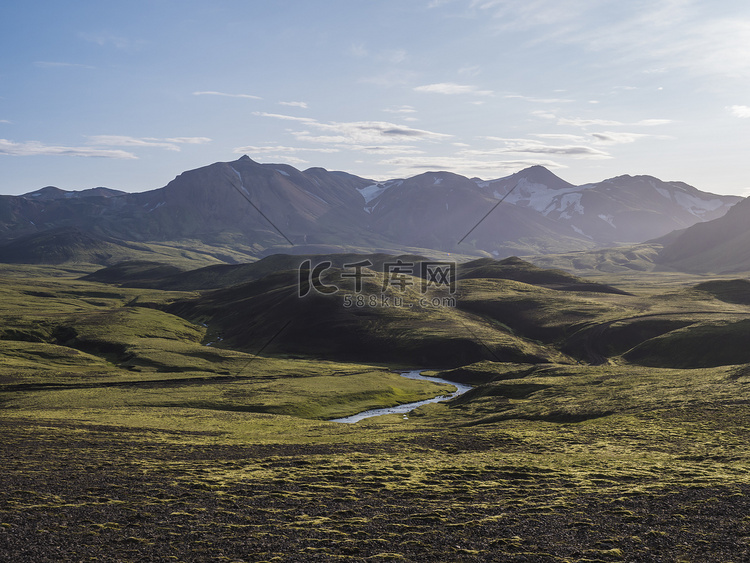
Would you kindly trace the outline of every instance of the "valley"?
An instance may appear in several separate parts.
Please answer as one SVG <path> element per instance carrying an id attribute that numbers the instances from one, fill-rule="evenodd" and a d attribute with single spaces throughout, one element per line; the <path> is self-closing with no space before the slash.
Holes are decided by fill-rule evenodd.
<path id="1" fill-rule="evenodd" d="M 370 261 L 362 292 L 381 295 L 387 261 L 418 262 L 423 256 L 365 255 L 273 256 L 251 263 L 188 270 L 139 261 L 106 268 L 88 264 L 62 266 L 10 265 L 2 267 L 0 400 L 5 486 L 0 494 L 0 544 L 19 561 L 99 558 L 115 549 L 121 559 L 239 560 L 588 561 L 642 561 L 665 557 L 694 561 L 742 560 L 750 549 L 747 512 L 750 483 L 746 386 L 750 381 L 746 335 L 750 321 L 750 284 L 734 276 L 651 271 L 621 274 L 598 271 L 589 279 L 515 258 L 469 260 L 458 264 L 454 307 L 419 307 L 421 280 L 409 275 L 409 286 L 386 288 L 414 307 L 344 308 L 342 293 L 298 296 L 299 266 L 306 259 L 332 261 L 321 281 L 333 285 L 351 261 Z M 330 419 L 452 393 L 455 385 L 401 378 L 394 370 L 416 369 L 474 388 L 450 401 L 425 405 L 407 414 L 390 414 L 343 425 Z"/>

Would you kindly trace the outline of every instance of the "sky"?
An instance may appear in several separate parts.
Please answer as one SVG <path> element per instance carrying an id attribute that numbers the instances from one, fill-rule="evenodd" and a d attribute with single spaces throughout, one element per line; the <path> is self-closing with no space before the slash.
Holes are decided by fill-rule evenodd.
<path id="1" fill-rule="evenodd" d="M 649 174 L 664 180 L 681 180 L 708 192 L 750 196 L 750 3 L 743 0 L 323 0 L 79 0 L 75 2 L 12 0 L 0 3 L 0 194 L 22 194 L 51 184 L 70 191 L 100 186 L 134 192 L 162 187 L 183 171 L 247 155 L 259 162 L 341 170 L 376 180 L 413 176 L 428 171 L 443 170 L 493 180 L 539 163 L 574 185 L 595 182 L 623 174 Z"/>

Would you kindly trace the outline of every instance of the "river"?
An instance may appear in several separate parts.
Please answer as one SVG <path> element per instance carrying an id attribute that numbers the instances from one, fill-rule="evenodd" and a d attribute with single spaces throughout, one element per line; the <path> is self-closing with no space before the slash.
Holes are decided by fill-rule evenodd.
<path id="1" fill-rule="evenodd" d="M 355 423 L 366 418 L 390 414 L 396 414 L 407 413 L 422 405 L 450 400 L 466 392 L 472 388 L 471 386 L 451 381 L 436 377 L 425 376 L 421 375 L 421 370 L 414 370 L 399 373 L 401 376 L 409 379 L 424 380 L 449 384 L 454 386 L 458 389 L 451 394 L 438 396 L 430 399 L 409 403 L 407 403 L 392 407 L 382 408 L 365 411 L 347 417 L 329 420 L 332 422 L 347 423 Z"/>

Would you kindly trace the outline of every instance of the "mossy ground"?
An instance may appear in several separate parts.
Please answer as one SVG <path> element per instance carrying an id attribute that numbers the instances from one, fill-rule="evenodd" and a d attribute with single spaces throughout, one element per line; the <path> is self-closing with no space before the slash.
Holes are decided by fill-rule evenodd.
<path id="1" fill-rule="evenodd" d="M 444 387 L 400 378 L 383 367 L 292 358 L 268 358 L 204 345 L 205 328 L 149 307 L 187 294 L 117 288 L 63 278 L 13 276 L 2 283 L 3 363 L 0 369 L 0 425 L 2 456 L 0 499 L 0 553 L 14 561 L 388 561 L 747 561 L 750 557 L 750 412 L 746 396 L 750 372 L 745 365 L 687 369 L 618 365 L 512 365 L 490 362 L 465 368 L 478 387 L 452 403 L 427 405 L 408 415 L 385 416 L 351 425 L 326 422 L 327 418 L 442 393 Z M 657 306 L 686 302 L 674 288 Z M 629 296 L 606 296 L 617 308 L 636 301 Z M 711 299 L 702 310 L 721 307 Z"/>

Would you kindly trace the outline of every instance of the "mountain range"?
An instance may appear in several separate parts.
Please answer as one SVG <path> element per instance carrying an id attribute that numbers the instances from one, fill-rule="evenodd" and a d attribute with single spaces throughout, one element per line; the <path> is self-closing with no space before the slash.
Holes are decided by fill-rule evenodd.
<path id="1" fill-rule="evenodd" d="M 312 168 L 302 171 L 284 164 L 260 164 L 245 156 L 233 162 L 221 162 L 184 172 L 163 187 L 139 193 L 127 193 L 103 187 L 71 192 L 49 186 L 20 196 L 0 196 L 0 262 L 55 263 L 78 261 L 108 265 L 128 258 L 175 262 L 186 258 L 196 265 L 246 261 L 276 253 L 387 252 L 451 253 L 472 256 L 502 257 L 588 250 L 655 239 L 686 228 L 685 237 L 702 223 L 720 219 L 743 198 L 704 192 L 681 182 L 666 182 L 650 176 L 620 176 L 591 184 L 575 186 L 537 165 L 503 178 L 486 181 L 445 172 L 427 172 L 413 177 L 379 182 L 343 172 Z M 669 260 L 679 261 L 682 254 L 677 249 L 669 252 Z"/>

